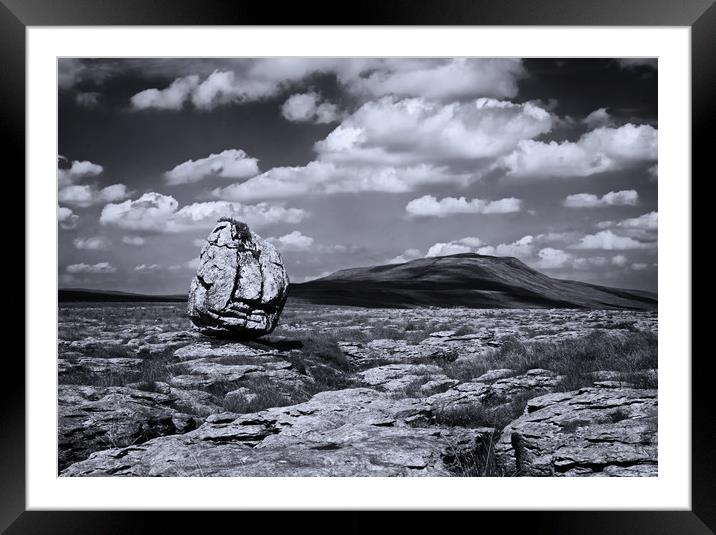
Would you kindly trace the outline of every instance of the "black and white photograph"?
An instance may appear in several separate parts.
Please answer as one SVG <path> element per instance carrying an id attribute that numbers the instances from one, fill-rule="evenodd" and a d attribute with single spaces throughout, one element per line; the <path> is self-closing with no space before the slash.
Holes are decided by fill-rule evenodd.
<path id="1" fill-rule="evenodd" d="M 653 57 L 255 57 L 251 58 L 63 57 L 58 59 L 57 232 L 58 247 L 57 472 L 60 477 L 121 476 L 216 477 L 654 477 L 658 476 L 658 59 Z"/>

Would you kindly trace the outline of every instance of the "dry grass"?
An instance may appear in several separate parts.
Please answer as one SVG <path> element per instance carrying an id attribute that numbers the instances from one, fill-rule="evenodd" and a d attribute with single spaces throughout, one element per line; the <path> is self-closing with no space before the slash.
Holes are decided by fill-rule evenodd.
<path id="1" fill-rule="evenodd" d="M 519 393 L 504 403 L 494 405 L 480 404 L 465 404 L 454 406 L 445 406 L 437 408 L 433 414 L 435 424 L 446 426 L 454 426 L 475 428 L 482 427 L 492 427 L 500 431 L 522 414 L 529 400 L 544 393 L 539 391 Z"/>
<path id="2" fill-rule="evenodd" d="M 472 448 L 458 447 L 453 442 L 448 439 L 447 444 L 447 453 L 443 458 L 449 470 L 457 477 L 501 477 L 506 476 L 497 465 L 495 453 L 495 444 L 498 439 L 499 435 L 494 433 L 474 444 Z"/>
<path id="3" fill-rule="evenodd" d="M 80 370 L 62 374 L 58 376 L 58 384 L 63 385 L 83 385 L 101 387 L 122 386 L 134 382 L 138 374 L 133 372 L 121 372 L 93 373 Z"/>
<path id="4" fill-rule="evenodd" d="M 633 378 L 638 388 L 655 388 L 656 384 L 648 378 L 637 373 L 641 370 L 658 368 L 658 338 L 654 333 L 638 331 L 621 334 L 612 334 L 600 331 L 595 331 L 585 336 L 549 342 L 531 342 L 513 338 L 505 340 L 500 347 L 478 358 L 442 364 L 447 376 L 464 381 L 469 381 L 492 369 L 508 368 L 520 373 L 536 368 L 548 369 L 564 376 L 560 390 L 573 390 L 594 384 L 590 373 L 597 371 L 614 371 L 624 373 L 627 379 Z"/>
<path id="5" fill-rule="evenodd" d="M 223 406 L 227 411 L 241 414 L 257 412 L 268 408 L 292 405 L 306 401 L 311 397 L 307 393 L 296 390 L 289 391 L 277 389 L 276 385 L 262 379 L 251 379 L 239 383 L 240 386 L 248 389 L 253 396 L 242 398 L 237 396 L 225 397 L 223 401 Z"/>
<path id="6" fill-rule="evenodd" d="M 168 358 L 148 358 L 143 360 L 141 364 L 137 370 L 110 371 L 102 373 L 91 373 L 84 371 L 75 371 L 63 374 L 58 377 L 58 384 L 65 384 L 84 385 L 101 387 L 122 386 L 138 383 L 137 388 L 149 391 L 154 391 L 156 382 L 167 382 L 172 376 L 186 373 L 185 367 L 175 364 L 171 370 L 168 366 L 171 362 Z"/>
<path id="7" fill-rule="evenodd" d="M 308 360 L 317 360 L 326 362 L 347 371 L 350 367 L 350 363 L 345 355 L 338 345 L 337 340 L 332 335 L 319 332 L 311 332 L 300 337 L 302 355 Z"/>
<path id="8" fill-rule="evenodd" d="M 455 331 L 455 336 L 462 336 L 476 333 L 477 331 L 472 325 L 468 324 L 463 324 L 458 327 Z"/>

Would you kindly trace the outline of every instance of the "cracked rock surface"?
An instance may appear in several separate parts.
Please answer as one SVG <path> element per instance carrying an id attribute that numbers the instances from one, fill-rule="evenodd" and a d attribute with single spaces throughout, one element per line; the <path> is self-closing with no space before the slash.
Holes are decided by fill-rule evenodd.
<path id="1" fill-rule="evenodd" d="M 94 451 L 140 443 L 154 437 L 184 432 L 196 428 L 204 419 L 183 413 L 176 404 L 179 400 L 176 396 L 166 393 L 143 391 L 127 387 L 101 387 L 70 385 L 60 385 L 58 394 L 59 408 L 59 443 L 58 462 L 61 470 L 73 462 L 85 458 Z"/>
<path id="2" fill-rule="evenodd" d="M 622 388 L 584 388 L 573 392 L 547 394 L 528 401 L 524 414 L 505 428 L 496 447 L 496 458 L 507 474 L 526 476 L 657 476 L 657 391 Z"/>
<path id="3" fill-rule="evenodd" d="M 623 352 L 630 366 L 591 365 L 581 339 L 601 344 L 609 357 L 623 340 L 642 340 L 643 332 L 657 333 L 655 312 L 574 310 L 372 309 L 307 305 L 289 299 L 275 332 L 261 340 L 243 340 L 204 336 L 192 329 L 183 304 L 72 304 L 59 307 L 59 463 L 62 476 L 327 476 L 613 476 L 656 475 L 657 464 L 656 407 L 657 361 Z M 541 357 L 564 344 L 581 352 L 581 361 L 573 351 L 561 350 L 559 361 Z M 544 344 L 528 360 L 520 351 L 536 339 Z M 575 368 L 564 361 L 588 366 L 575 375 Z"/>
<path id="4" fill-rule="evenodd" d="M 201 251 L 196 275 L 191 283 L 188 301 L 188 315 L 193 324 L 204 334 L 219 336 L 234 336 L 244 338 L 254 338 L 270 333 L 276 325 L 287 297 L 289 280 L 281 258 L 275 247 L 252 232 L 242 223 L 231 221 L 220 221 L 211 232 Z"/>
<path id="5" fill-rule="evenodd" d="M 158 476 L 438 476 L 451 475 L 461 457 L 476 455 L 494 431 L 488 428 L 466 428 L 412 427 L 410 421 L 430 413 L 426 404 L 416 399 L 397 400 L 371 389 L 358 388 L 319 393 L 307 402 L 292 406 L 268 409 L 257 413 L 240 415 L 227 413 L 213 415 L 198 429 L 181 435 L 154 439 L 142 444 L 98 452 L 62 472 L 62 476 L 100 476 L 113 475 Z"/>

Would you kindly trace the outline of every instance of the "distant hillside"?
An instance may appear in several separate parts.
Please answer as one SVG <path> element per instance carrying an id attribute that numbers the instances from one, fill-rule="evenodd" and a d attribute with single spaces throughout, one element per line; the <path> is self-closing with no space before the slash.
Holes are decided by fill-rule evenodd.
<path id="1" fill-rule="evenodd" d="M 450 256 L 418 259 L 405 263 L 342 270 L 323 278 L 300 284 L 291 284 L 289 296 L 314 303 L 371 307 L 400 308 L 422 306 L 492 308 L 599 308 L 652 309 L 657 308 L 657 297 L 655 293 L 633 290 L 625 290 L 567 280 L 554 279 L 531 268 L 516 258 L 468 254 L 460 254 Z"/>
<path id="2" fill-rule="evenodd" d="M 126 292 L 78 289 L 60 289 L 58 292 L 58 301 L 61 302 L 182 302 L 187 300 L 187 295 L 146 295 Z"/>
<path id="3" fill-rule="evenodd" d="M 404 263 L 342 270 L 320 279 L 290 286 L 289 297 L 319 304 L 349 305 L 376 308 L 399 308 L 428 306 L 447 307 L 456 306 L 476 308 L 614 308 L 647 310 L 657 308 L 657 295 L 650 292 L 612 288 L 575 281 L 555 279 L 534 270 L 516 258 L 468 254 L 460 254 L 451 256 L 419 259 Z M 123 292 L 79 289 L 60 289 L 58 302 L 186 302 L 187 295 L 147 295 Z"/>

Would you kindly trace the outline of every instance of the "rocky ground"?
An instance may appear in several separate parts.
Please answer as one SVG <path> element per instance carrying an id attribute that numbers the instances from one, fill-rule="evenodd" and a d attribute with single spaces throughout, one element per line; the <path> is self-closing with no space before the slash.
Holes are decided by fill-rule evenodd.
<path id="1" fill-rule="evenodd" d="M 649 476 L 657 475 L 657 317 L 655 312 L 592 310 L 482 310 L 457 308 L 371 309 L 311 305 L 289 300 L 276 330 L 268 337 L 249 343 L 208 338 L 191 330 L 183 304 L 72 304 L 59 307 L 59 414 L 58 461 L 61 476 L 111 475 L 226 476 Z"/>

